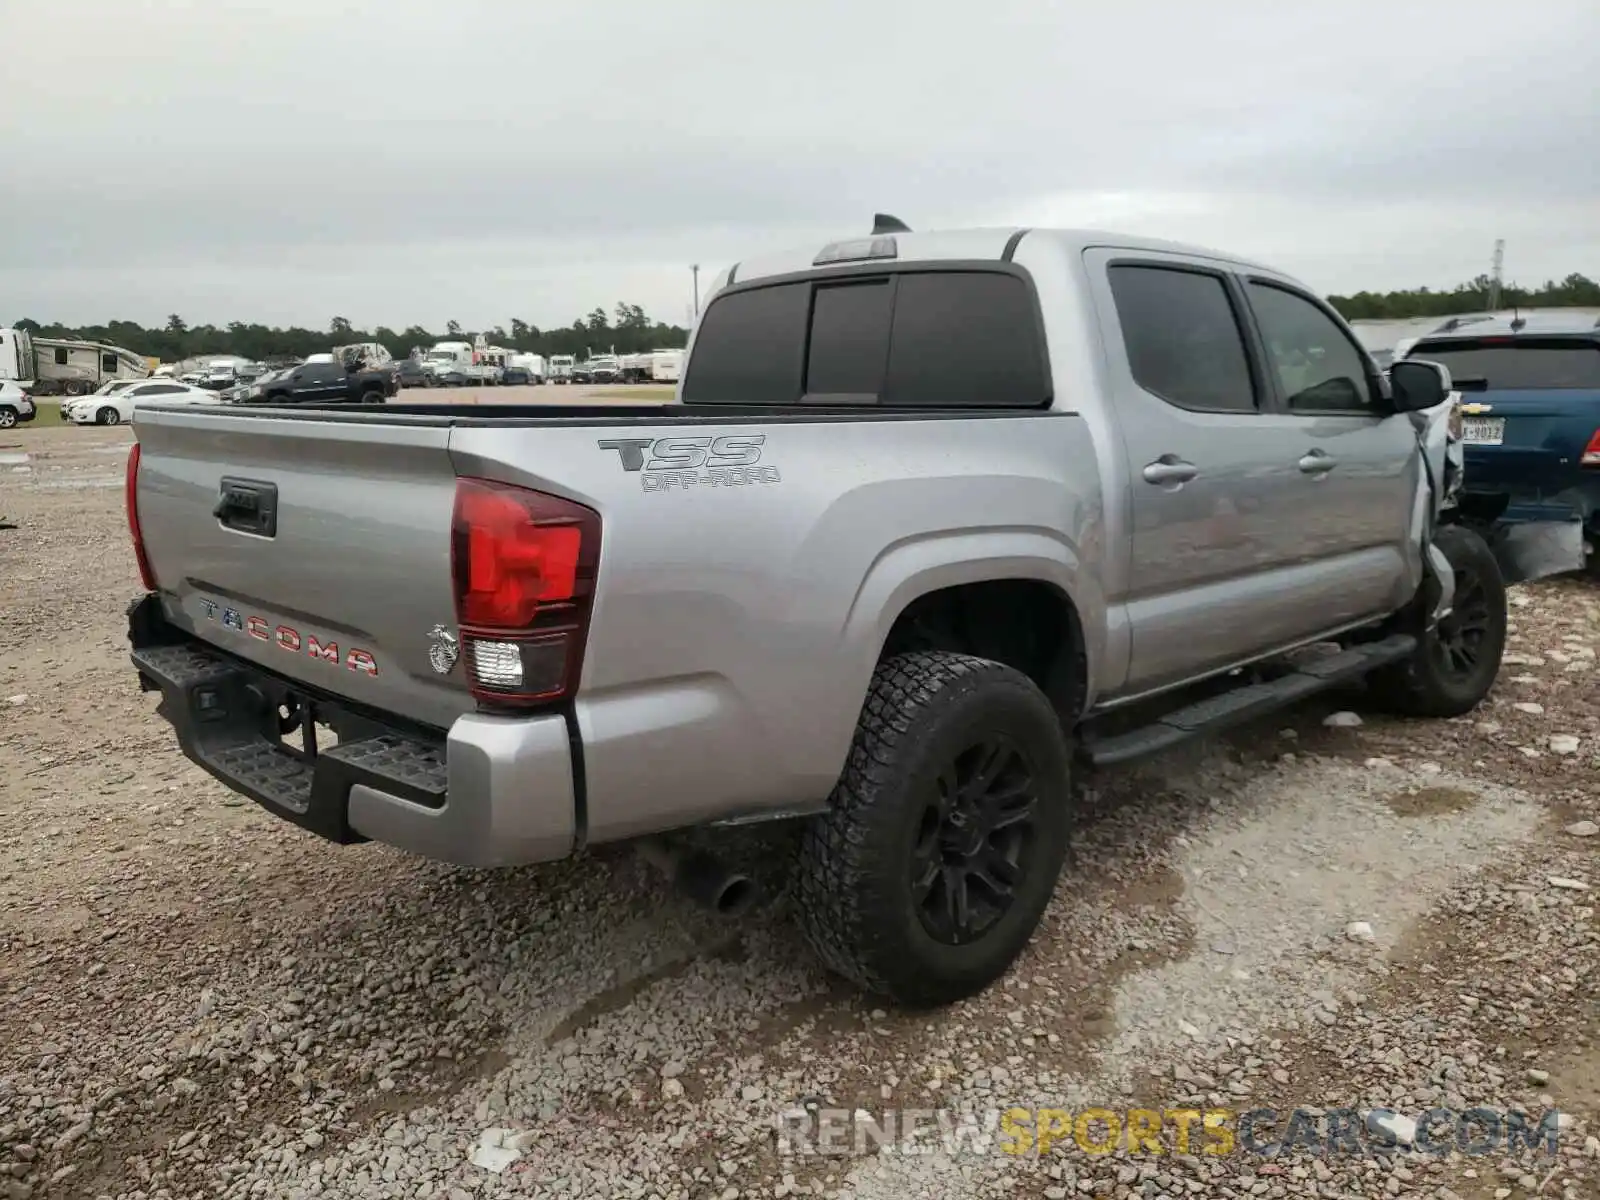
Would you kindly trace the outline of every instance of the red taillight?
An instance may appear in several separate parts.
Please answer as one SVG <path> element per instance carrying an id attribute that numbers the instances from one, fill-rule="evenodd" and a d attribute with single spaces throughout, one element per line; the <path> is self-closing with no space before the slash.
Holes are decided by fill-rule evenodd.
<path id="1" fill-rule="evenodd" d="M 1596 429 L 1588 443 L 1581 457 L 1581 466 L 1600 466 L 1600 429 Z"/>
<path id="2" fill-rule="evenodd" d="M 452 572 L 467 675 L 474 694 L 487 701 L 516 704 L 543 703 L 564 697 L 575 685 L 581 661 L 599 551 L 600 519 L 595 511 L 568 500 L 517 486 L 465 477 L 457 481 L 452 536 Z"/>
<path id="3" fill-rule="evenodd" d="M 146 591 L 155 591 L 156 585 L 143 542 L 138 509 L 137 487 L 141 453 L 140 445 L 137 441 L 131 446 L 127 462 L 125 480 L 125 505 L 129 529 L 142 583 Z"/>

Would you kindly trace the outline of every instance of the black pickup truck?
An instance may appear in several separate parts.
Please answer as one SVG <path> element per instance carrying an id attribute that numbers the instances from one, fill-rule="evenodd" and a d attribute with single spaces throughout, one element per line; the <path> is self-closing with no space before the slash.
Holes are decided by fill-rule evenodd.
<path id="1" fill-rule="evenodd" d="M 267 377 L 249 389 L 238 403 L 247 404 L 281 404 L 358 402 L 363 403 L 384 403 L 399 392 L 398 376 L 393 366 L 370 367 L 359 361 L 347 365 L 336 362 L 308 362 L 279 375 Z"/>

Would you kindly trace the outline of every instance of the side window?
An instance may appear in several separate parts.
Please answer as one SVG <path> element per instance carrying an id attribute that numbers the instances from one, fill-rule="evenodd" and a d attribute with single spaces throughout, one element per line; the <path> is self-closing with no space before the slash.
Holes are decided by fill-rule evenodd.
<path id="1" fill-rule="evenodd" d="M 1112 265 L 1108 274 L 1132 374 L 1139 386 L 1180 408 L 1203 412 L 1253 413 L 1259 410 L 1243 336 L 1226 285 L 1220 276 L 1201 271 L 1154 265 Z"/>
<path id="2" fill-rule="evenodd" d="M 102 353 L 101 358 L 101 373 L 114 374 L 118 371 L 119 364 L 117 356 L 112 353 Z"/>
<path id="3" fill-rule="evenodd" d="M 69 353 L 66 347 L 57 347 L 54 351 L 54 358 L 55 364 L 63 366 L 68 364 L 69 358 Z"/>
<path id="4" fill-rule="evenodd" d="M 1316 304 L 1283 287 L 1252 281 L 1247 288 L 1271 369 L 1291 411 L 1370 411 L 1373 406 L 1373 392 L 1365 359 L 1339 325 Z"/>

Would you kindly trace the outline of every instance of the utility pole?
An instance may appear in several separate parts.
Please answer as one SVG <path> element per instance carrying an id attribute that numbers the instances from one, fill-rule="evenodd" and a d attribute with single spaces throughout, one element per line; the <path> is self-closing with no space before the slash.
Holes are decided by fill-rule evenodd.
<path id="1" fill-rule="evenodd" d="M 1492 313 L 1498 310 L 1501 290 L 1503 270 L 1504 239 L 1497 239 L 1494 244 L 1492 267 L 1487 304 L 1487 311 Z"/>
<path id="2" fill-rule="evenodd" d="M 700 264 L 696 263 L 691 266 L 693 278 L 694 310 L 694 316 L 698 318 L 699 298 L 698 277 L 700 268 Z"/>

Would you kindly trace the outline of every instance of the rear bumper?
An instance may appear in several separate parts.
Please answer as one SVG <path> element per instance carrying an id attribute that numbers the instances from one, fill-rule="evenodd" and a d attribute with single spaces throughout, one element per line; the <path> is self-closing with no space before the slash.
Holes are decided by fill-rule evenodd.
<path id="1" fill-rule="evenodd" d="M 572 742 L 566 719 L 561 714 L 512 719 L 471 713 L 458 718 L 446 733 L 390 724 L 379 715 L 352 711 L 337 700 L 223 653 L 167 623 L 157 596 L 147 595 L 129 609 L 132 660 L 144 689 L 161 692 L 160 714 L 173 725 L 182 753 L 229 787 L 282 818 L 336 843 L 379 841 L 428 858 L 464 866 L 491 867 L 557 859 L 572 853 L 578 832 Z M 309 755 L 285 744 L 279 729 L 282 704 L 338 731 L 338 743 Z"/>

